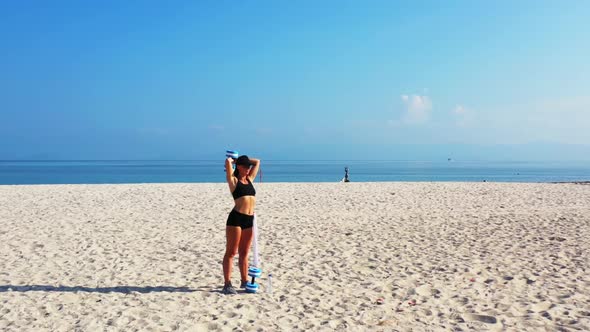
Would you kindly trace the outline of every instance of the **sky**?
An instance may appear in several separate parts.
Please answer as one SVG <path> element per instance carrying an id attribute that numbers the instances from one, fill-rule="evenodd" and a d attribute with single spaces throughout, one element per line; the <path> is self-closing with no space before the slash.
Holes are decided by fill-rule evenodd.
<path id="1" fill-rule="evenodd" d="M 0 159 L 222 159 L 227 148 L 265 159 L 436 159 L 450 157 L 462 159 L 583 159 L 590 159 L 590 1 L 277 1 L 22 1 L 0 1 Z"/>

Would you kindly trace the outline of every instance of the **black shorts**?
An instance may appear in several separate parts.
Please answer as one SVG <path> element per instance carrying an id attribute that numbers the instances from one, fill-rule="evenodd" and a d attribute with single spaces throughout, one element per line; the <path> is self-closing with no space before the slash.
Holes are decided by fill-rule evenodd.
<path id="1" fill-rule="evenodd" d="M 227 221 L 226 226 L 236 226 L 242 228 L 240 229 L 245 229 L 252 228 L 253 226 L 254 215 L 248 215 L 240 213 L 234 210 L 232 210 L 229 215 Z"/>

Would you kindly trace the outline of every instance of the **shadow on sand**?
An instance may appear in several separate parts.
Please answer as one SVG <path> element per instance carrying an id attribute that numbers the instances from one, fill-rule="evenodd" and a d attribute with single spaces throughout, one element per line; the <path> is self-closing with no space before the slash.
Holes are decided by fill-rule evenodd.
<path id="1" fill-rule="evenodd" d="M 174 292 L 189 293 L 199 291 L 203 291 L 206 289 L 193 289 L 186 287 L 155 286 L 153 287 L 148 286 L 144 287 L 128 286 L 102 287 L 65 286 L 61 285 L 59 286 L 43 285 L 0 285 L 0 292 L 33 292 L 37 291 L 42 292 L 78 292 L 101 293 L 122 293 L 127 294 L 135 292 L 142 293 L 169 292 Z M 212 291 L 209 287 L 208 291 Z"/>

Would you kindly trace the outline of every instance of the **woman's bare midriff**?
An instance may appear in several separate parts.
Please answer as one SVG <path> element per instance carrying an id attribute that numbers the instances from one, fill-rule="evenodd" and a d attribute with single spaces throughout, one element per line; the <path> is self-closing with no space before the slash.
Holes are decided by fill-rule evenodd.
<path id="1" fill-rule="evenodd" d="M 248 215 L 252 215 L 254 214 L 255 202 L 255 196 L 243 196 L 236 199 L 234 201 L 235 203 L 234 210 L 240 213 Z"/>

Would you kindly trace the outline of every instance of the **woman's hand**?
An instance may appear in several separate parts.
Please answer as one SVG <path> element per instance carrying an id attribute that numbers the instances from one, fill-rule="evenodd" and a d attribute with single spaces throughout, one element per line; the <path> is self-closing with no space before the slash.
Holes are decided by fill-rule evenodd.
<path id="1" fill-rule="evenodd" d="M 231 166 L 235 163 L 235 159 L 228 157 L 225 161 L 225 168 L 229 175 L 229 171 L 233 172 L 233 166 Z"/>

